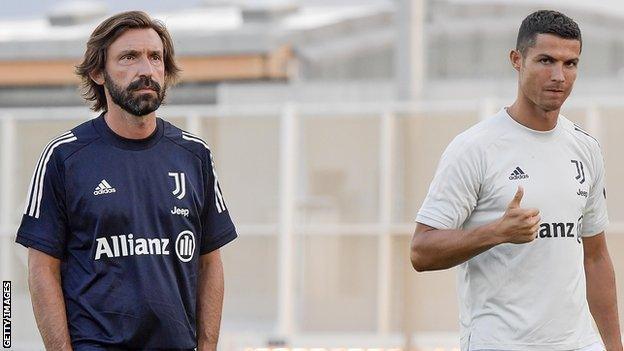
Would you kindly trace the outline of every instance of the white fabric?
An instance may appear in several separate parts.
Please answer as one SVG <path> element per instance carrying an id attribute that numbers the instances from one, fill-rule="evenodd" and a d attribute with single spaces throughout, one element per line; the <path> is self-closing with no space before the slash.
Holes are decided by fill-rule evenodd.
<path id="1" fill-rule="evenodd" d="M 503 108 L 499 113 L 462 133 L 450 143 L 442 157 L 426 198 L 416 218 L 417 222 L 440 229 L 472 229 L 500 218 L 520 185 L 524 186 L 523 208 L 539 208 L 542 219 L 538 237 L 529 244 L 501 244 L 458 266 L 458 293 L 460 300 L 460 319 L 462 351 L 484 349 L 536 351 L 553 350 L 574 350 L 599 341 L 592 327 L 586 296 L 581 237 L 596 235 L 604 231 L 608 223 L 604 187 L 604 166 L 598 142 L 560 115 L 556 127 L 550 131 L 540 133 L 515 122 Z"/>
<path id="2" fill-rule="evenodd" d="M 597 342 L 588 346 L 573 350 L 568 350 L 571 351 L 605 351 L 605 349 L 602 343 L 601 342 Z M 485 349 L 481 349 L 479 350 L 470 350 L 473 351 L 504 351 L 502 350 L 494 350 L 490 349 L 486 350 Z"/>
<path id="3" fill-rule="evenodd" d="M 605 347 L 600 342 L 596 342 L 598 343 L 595 343 L 586 347 L 576 350 L 577 351 L 605 351 Z"/>

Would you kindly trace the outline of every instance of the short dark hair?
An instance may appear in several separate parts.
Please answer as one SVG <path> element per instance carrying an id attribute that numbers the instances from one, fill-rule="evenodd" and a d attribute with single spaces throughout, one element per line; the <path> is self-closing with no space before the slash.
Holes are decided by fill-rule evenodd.
<path id="1" fill-rule="evenodd" d="M 582 44 L 581 32 L 576 22 L 572 19 L 560 12 L 549 10 L 539 10 L 528 15 L 522 22 L 519 29 L 517 38 L 516 49 L 524 55 L 527 49 L 535 45 L 537 34 L 552 34 L 565 39 L 569 39 L 578 40 Z"/>
<path id="2" fill-rule="evenodd" d="M 116 39 L 129 29 L 141 29 L 150 28 L 156 31 L 163 43 L 163 57 L 165 73 L 165 85 L 172 85 L 177 81 L 180 70 L 175 61 L 173 42 L 169 33 L 162 22 L 152 19 L 146 13 L 139 11 L 130 11 L 117 14 L 103 21 L 93 32 L 89 38 L 83 60 L 76 68 L 76 73 L 81 79 L 82 94 L 85 100 L 93 102 L 91 109 L 95 111 L 106 110 L 107 105 L 104 87 L 96 83 L 88 75 L 93 72 L 101 72 L 105 69 L 107 49 Z"/>

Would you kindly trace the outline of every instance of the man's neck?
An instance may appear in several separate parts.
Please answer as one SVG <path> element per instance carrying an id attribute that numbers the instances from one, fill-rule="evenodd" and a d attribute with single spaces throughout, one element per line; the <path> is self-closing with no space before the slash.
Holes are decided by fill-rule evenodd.
<path id="1" fill-rule="evenodd" d="M 110 106 L 104 117 L 105 120 L 110 129 L 119 136 L 129 139 L 143 139 L 148 137 L 156 130 L 156 116 L 155 111 L 145 116 L 135 116 L 114 105 L 115 106 Z"/>
<path id="2" fill-rule="evenodd" d="M 539 131 L 548 131 L 553 129 L 556 127 L 560 109 L 549 111 L 545 111 L 527 99 L 520 95 L 516 100 L 507 110 L 508 114 L 517 122 L 531 129 Z"/>

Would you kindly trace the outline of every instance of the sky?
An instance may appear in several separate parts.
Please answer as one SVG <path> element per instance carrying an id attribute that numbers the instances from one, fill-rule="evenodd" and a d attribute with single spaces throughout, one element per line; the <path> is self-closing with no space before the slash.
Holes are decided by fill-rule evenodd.
<path id="1" fill-rule="evenodd" d="M 115 13 L 120 11 L 140 9 L 149 12 L 156 12 L 176 10 L 201 6 L 202 3 L 210 2 L 210 0 L 128 0 L 124 1 L 118 0 L 114 0 L 100 1 L 97 2 L 104 3 L 109 13 Z M 0 19 L 28 19 L 44 17 L 49 12 L 57 5 L 68 1 L 56 0 L 0 0 Z M 336 3 L 355 4 L 364 2 L 369 3 L 382 2 L 385 0 L 297 0 L 301 3 L 336 4 Z M 276 0 L 253 0 L 257 2 L 264 1 L 271 2 Z M 225 2 L 228 0 L 217 0 L 221 2 Z"/>
<path id="2" fill-rule="evenodd" d="M 40 18 L 46 16 L 55 6 L 64 1 L 54 0 L 0 0 L 1 5 L 0 10 L 0 19 L 17 19 Z M 143 0 L 113 1 L 102 1 L 106 6 L 109 12 L 112 13 L 124 10 L 135 9 L 141 9 L 149 12 L 158 11 L 165 11 L 183 7 L 194 7 L 199 5 L 203 1 L 199 0 L 178 0 L 174 1 L 156 0 Z"/>
<path id="3" fill-rule="evenodd" d="M 228 0 L 126 0 L 98 0 L 105 4 L 109 14 L 121 11 L 139 9 L 149 12 L 157 12 L 177 10 L 181 8 L 192 8 L 211 1 L 227 2 Z M 42 18 L 60 3 L 67 2 L 66 0 L 0 0 L 0 19 L 17 19 Z M 616 12 L 624 15 L 624 0 L 595 0 L 591 1 L 585 0 L 498 0 L 502 2 L 535 3 L 551 5 L 555 8 L 562 5 L 569 5 L 612 13 Z M 383 2 L 387 0 L 294 0 L 306 4 L 339 4 L 351 5 L 364 2 L 369 3 Z M 490 0 L 448 0 L 457 2 L 470 3 L 477 3 Z M 235 1 L 273 2 L 278 0 L 230 0 Z"/>

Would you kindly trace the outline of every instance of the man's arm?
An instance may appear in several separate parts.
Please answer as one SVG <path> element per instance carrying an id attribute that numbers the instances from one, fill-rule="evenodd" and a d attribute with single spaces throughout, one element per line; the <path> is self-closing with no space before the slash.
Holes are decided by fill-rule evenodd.
<path id="1" fill-rule="evenodd" d="M 60 267 L 60 260 L 35 249 L 29 248 L 28 253 L 29 288 L 36 322 L 44 343 L 46 350 L 72 350 L 68 327 L 65 304 L 61 286 Z"/>
<path id="2" fill-rule="evenodd" d="M 583 238 L 584 260 L 584 265 L 587 287 L 587 299 L 590 311 L 595 321 L 607 351 L 620 351 L 623 349 L 620 331 L 618 315 L 614 269 L 607 248 L 604 232 L 594 236 Z"/>
<path id="3" fill-rule="evenodd" d="M 439 230 L 417 222 L 417 226 L 411 244 L 411 253 L 410 257 L 414 269 L 420 272 L 431 270 L 439 270 L 451 268 L 462 263 L 479 254 L 501 243 L 500 239 L 494 235 L 493 223 L 469 231 L 465 230 Z"/>
<path id="4" fill-rule="evenodd" d="M 224 285 L 223 269 L 219 249 L 200 256 L 200 263 L 198 283 L 197 308 L 197 325 L 198 351 L 212 351 L 216 350 L 219 335 L 223 301 Z"/>
<path id="5" fill-rule="evenodd" d="M 439 230 L 418 222 L 411 244 L 410 256 L 413 267 L 418 271 L 447 269 L 455 266 L 501 243 L 514 243 L 518 244 L 530 242 L 534 239 L 539 226 L 540 217 L 538 209 L 524 209 L 519 206 L 523 195 L 523 188 L 519 187 L 514 197 L 509 204 L 504 216 L 496 221 L 471 230 Z"/>

